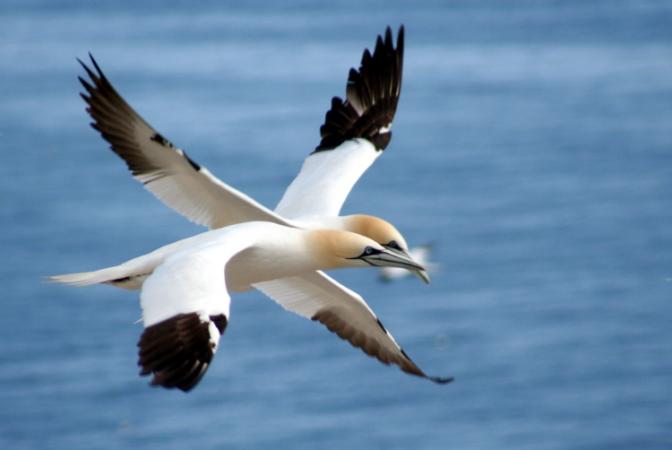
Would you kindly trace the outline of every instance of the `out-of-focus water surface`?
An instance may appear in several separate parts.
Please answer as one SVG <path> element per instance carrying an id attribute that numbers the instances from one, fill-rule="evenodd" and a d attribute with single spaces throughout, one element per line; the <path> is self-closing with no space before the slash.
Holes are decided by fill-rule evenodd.
<path id="1" fill-rule="evenodd" d="M 277 7 L 258 2 L 238 7 L 212 2 L 94 3 L 4 0 L 0 9 L 0 230 L 2 296 L 0 367 L 0 448 L 112 449 L 263 448 L 672 449 L 672 3 L 653 1 L 393 2 L 321 4 L 293 0 Z M 332 95 L 343 95 L 347 73 L 386 25 L 403 24 L 407 32 L 404 86 L 391 146 L 354 189 L 344 211 L 377 214 L 397 224 L 413 245 L 433 241 L 440 268 L 429 287 L 412 278 L 389 284 L 378 283 L 373 271 L 342 271 L 335 276 L 363 295 L 409 354 L 429 373 L 456 376 L 453 385 L 437 386 L 377 363 L 310 321 L 288 314 L 256 292 L 234 296 L 231 322 L 213 365 L 199 387 L 189 394 L 150 388 L 137 374 L 135 345 L 141 331 L 137 294 L 106 287 L 77 289 L 41 283 L 42 275 L 92 269 L 113 264 L 201 231 L 147 194 L 88 124 L 76 76 L 83 74 L 75 59 L 92 52 L 117 88 L 151 124 L 221 178 L 272 207 L 319 138 L 318 130 Z"/>

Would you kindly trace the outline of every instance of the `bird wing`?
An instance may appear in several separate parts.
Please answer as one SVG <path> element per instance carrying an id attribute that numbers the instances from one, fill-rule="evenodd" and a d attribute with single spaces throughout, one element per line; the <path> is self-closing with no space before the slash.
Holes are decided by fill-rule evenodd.
<path id="1" fill-rule="evenodd" d="M 309 319 L 320 322 L 340 337 L 387 365 L 396 363 L 404 372 L 440 383 L 451 382 L 452 378 L 429 377 L 408 357 L 360 295 L 320 271 L 254 284 L 254 287 L 268 296 L 287 310 Z"/>
<path id="2" fill-rule="evenodd" d="M 259 220 L 289 225 L 286 220 L 241 192 L 224 183 L 190 158 L 180 149 L 151 127 L 117 92 L 100 69 L 94 58 L 90 55 L 95 72 L 80 61 L 91 81 L 78 77 L 88 94 L 80 94 L 88 105 L 87 111 L 93 119 L 92 125 L 111 146 L 112 150 L 125 161 L 134 178 L 143 183 L 145 187 L 164 203 L 195 223 L 212 228 L 217 228 L 240 222 Z"/>
<path id="3" fill-rule="evenodd" d="M 228 323 L 230 302 L 224 275 L 227 262 L 242 249 L 243 245 L 230 241 L 228 247 L 221 245 L 205 245 L 176 253 L 166 258 L 144 282 L 140 297 L 145 328 L 138 343 L 140 374 L 144 376 L 153 374 L 152 385 L 189 391 L 196 386 L 205 373 L 217 349 L 220 337 L 224 332 Z"/>
<path id="4" fill-rule="evenodd" d="M 367 48 L 364 52 L 359 70 L 351 69 L 348 78 L 345 101 L 335 96 L 320 131 L 322 140 L 313 153 L 306 158 L 300 172 L 287 189 L 275 210 L 285 217 L 292 218 L 315 215 L 333 216 L 338 215 L 346 198 L 356 182 L 388 145 L 391 138 L 391 127 L 397 107 L 402 82 L 404 39 L 403 25 L 399 30 L 395 49 L 393 44 L 391 28 L 387 27 L 384 39 L 379 35 L 372 55 Z"/>

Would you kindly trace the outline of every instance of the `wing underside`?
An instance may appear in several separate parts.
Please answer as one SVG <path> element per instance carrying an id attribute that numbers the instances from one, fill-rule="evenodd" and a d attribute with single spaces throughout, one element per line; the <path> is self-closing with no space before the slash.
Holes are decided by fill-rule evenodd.
<path id="1" fill-rule="evenodd" d="M 301 316 L 321 323 L 350 344 L 387 365 L 395 364 L 404 372 L 440 383 L 450 382 L 453 378 L 432 377 L 427 375 L 414 363 L 397 343 L 359 294 L 340 284 L 322 272 L 313 272 L 296 276 L 255 284 L 254 286 L 286 309 Z"/>
<path id="2" fill-rule="evenodd" d="M 91 61 L 96 72 L 80 61 L 90 80 L 79 78 L 86 91 L 81 95 L 88 105 L 87 110 L 93 120 L 91 124 L 111 146 L 112 150 L 125 161 L 133 176 L 165 204 L 194 222 L 210 228 L 216 228 L 245 221 L 260 220 L 283 224 L 289 224 L 285 220 L 249 197 L 218 179 L 150 126 L 117 92 L 91 55 Z"/>
<path id="3" fill-rule="evenodd" d="M 152 376 L 151 385 L 180 389 L 186 392 L 196 386 L 207 370 L 217 350 L 220 339 L 228 324 L 230 313 L 230 300 L 225 281 L 226 266 L 232 258 L 246 247 L 243 237 L 232 236 L 220 242 L 210 242 L 180 251 L 176 251 L 162 262 L 144 282 L 140 297 L 143 316 L 144 330 L 138 343 L 140 376 Z M 226 228 L 223 233 L 229 234 Z"/>
<path id="4" fill-rule="evenodd" d="M 391 139 L 391 128 L 400 96 L 403 66 L 404 30 L 403 26 L 399 29 L 395 48 L 390 27 L 386 29 L 385 37 L 378 36 L 373 54 L 368 49 L 364 51 L 359 69 L 351 69 L 348 78 L 345 100 L 338 97 L 332 99 L 331 106 L 320 129 L 321 141 L 313 153 L 307 157 L 300 172 L 286 190 L 275 211 L 287 218 L 298 218 L 312 216 L 334 216 L 339 214 L 343 204 L 355 184 L 388 145 Z"/>

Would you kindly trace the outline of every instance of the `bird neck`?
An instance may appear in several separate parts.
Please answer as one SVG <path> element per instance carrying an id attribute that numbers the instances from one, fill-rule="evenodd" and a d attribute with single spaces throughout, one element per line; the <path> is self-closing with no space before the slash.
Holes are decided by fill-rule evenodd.
<path id="1" fill-rule="evenodd" d="M 328 270 L 332 269 L 367 266 L 367 265 L 357 258 L 362 252 L 362 237 L 347 231 L 328 229 L 321 229 L 308 232 L 305 242 L 308 248 L 307 254 L 312 261 L 315 270 Z"/>

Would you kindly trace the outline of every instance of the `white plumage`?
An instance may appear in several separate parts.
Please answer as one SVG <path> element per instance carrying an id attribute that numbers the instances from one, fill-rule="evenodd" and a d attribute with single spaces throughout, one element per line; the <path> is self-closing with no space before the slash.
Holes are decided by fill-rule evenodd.
<path id="1" fill-rule="evenodd" d="M 343 205 L 350 191 L 360 177 L 373 163 L 380 156 L 381 152 L 377 151 L 371 142 L 365 139 L 357 138 L 343 142 L 337 149 L 314 153 L 306 158 L 299 173 L 286 190 L 280 201 L 276 207 L 275 212 L 284 217 L 299 220 L 311 217 L 329 217 L 338 216 Z"/>
<path id="2" fill-rule="evenodd" d="M 145 331 L 140 341 L 140 363 L 145 375 L 154 374 L 153 384 L 189 390 L 194 387 L 207 368 L 229 319 L 230 291 L 235 287 L 254 285 L 289 311 L 322 323 L 340 336 L 386 364 L 393 363 L 408 373 L 441 382 L 448 379 L 428 377 L 410 360 L 359 295 L 341 285 L 335 291 L 334 282 L 316 270 L 352 267 L 400 267 L 410 269 L 422 268 L 406 257 L 384 248 L 371 239 L 351 232 L 332 230 L 307 230 L 283 226 L 267 222 L 247 222 L 203 233 L 168 245 L 115 267 L 96 272 L 51 277 L 53 281 L 84 285 L 115 280 L 103 280 L 101 274 L 114 274 L 124 279 L 143 276 L 140 295 Z"/>
<path id="3" fill-rule="evenodd" d="M 292 236 L 309 236 L 307 229 L 333 228 L 359 233 L 358 239 L 372 239 L 376 253 L 388 259 L 356 259 L 377 266 L 395 265 L 416 272 L 423 280 L 429 281 L 423 269 L 408 258 L 406 240 L 392 225 L 378 218 L 360 215 L 339 217 L 341 207 L 355 183 L 387 146 L 391 137 L 390 129 L 400 93 L 403 56 L 403 26 L 399 31 L 395 49 L 389 26 L 383 39 L 379 35 L 373 55 L 365 50 L 359 70 L 352 69 L 349 74 L 346 101 L 335 97 L 321 129 L 322 140 L 316 150 L 307 157 L 300 172 L 290 185 L 274 212 L 220 180 L 157 132 L 117 93 L 91 56 L 96 73 L 82 63 L 92 83 L 79 77 L 87 92 L 82 95 L 94 120 L 92 124 L 111 145 L 112 150 L 126 162 L 133 176 L 164 203 L 194 222 L 216 230 L 177 242 L 114 267 L 89 272 L 51 277 L 55 281 L 79 285 L 105 283 L 128 289 L 142 289 L 141 302 L 146 329 L 141 340 L 140 360 L 144 376 L 154 372 L 154 384 L 190 390 L 204 373 L 229 318 L 229 292 L 257 288 L 288 310 L 321 323 L 344 339 L 387 364 L 394 363 L 406 372 L 441 382 L 450 380 L 427 377 L 405 354 L 359 295 L 318 270 L 330 267 L 323 260 L 302 266 L 291 263 L 319 251 L 301 240 L 290 243 Z M 194 356 L 183 350 L 175 354 L 173 343 L 176 338 L 213 345 L 212 350 Z M 171 360 L 188 361 L 188 370 L 183 368 L 171 375 L 159 369 L 165 361 L 150 348 L 164 353 Z M 260 238 L 264 234 L 277 237 L 279 242 Z M 295 256 L 286 260 L 285 251 Z"/>

